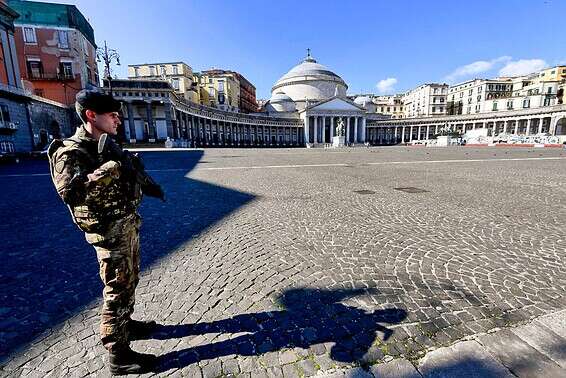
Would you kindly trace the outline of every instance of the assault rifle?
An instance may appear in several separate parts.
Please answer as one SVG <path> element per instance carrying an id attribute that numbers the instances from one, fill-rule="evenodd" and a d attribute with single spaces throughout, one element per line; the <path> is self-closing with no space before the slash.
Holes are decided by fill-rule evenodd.
<path id="1" fill-rule="evenodd" d="M 98 154 L 108 159 L 119 161 L 127 174 L 131 174 L 133 177 L 140 185 L 142 192 L 147 195 L 153 197 L 158 198 L 165 202 L 165 196 L 161 186 L 154 181 L 146 172 L 142 161 L 137 155 L 123 150 L 105 133 L 101 135 L 98 144 Z"/>

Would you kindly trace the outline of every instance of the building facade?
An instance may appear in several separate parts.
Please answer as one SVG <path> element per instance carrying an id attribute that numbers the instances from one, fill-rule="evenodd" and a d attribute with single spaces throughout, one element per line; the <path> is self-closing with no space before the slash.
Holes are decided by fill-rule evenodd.
<path id="1" fill-rule="evenodd" d="M 128 65 L 128 78 L 136 80 L 166 80 L 176 92 L 187 100 L 192 102 L 199 103 L 200 99 L 198 87 L 193 78 L 193 70 L 189 65 L 183 62 L 170 62 L 168 63 L 156 63 L 146 64 Z"/>
<path id="2" fill-rule="evenodd" d="M 99 79 L 96 61 L 96 46 L 93 29 L 87 20 L 74 5 L 58 4 L 29 1 L 9 0 L 8 4 L 20 15 L 15 21 L 15 40 L 19 63 L 19 69 L 24 87 L 35 95 L 68 105 L 73 104 L 77 92 L 86 87 L 99 86 Z"/>
<path id="3" fill-rule="evenodd" d="M 448 84 L 429 83 L 431 84 L 424 84 L 406 93 L 403 97 L 403 110 L 405 118 L 416 117 L 425 117 L 436 116 L 446 114 L 447 110 L 447 104 Z"/>
<path id="4" fill-rule="evenodd" d="M 490 80 L 486 79 L 474 79 L 451 86 L 448 90 L 447 113 L 449 115 L 484 113 L 493 111 L 502 110 L 506 99 L 512 98 L 513 84 L 511 79 Z"/>
<path id="5" fill-rule="evenodd" d="M 232 71 L 227 71 L 218 69 L 204 70 L 198 75 L 199 85 L 203 94 L 204 100 L 202 98 L 200 103 L 206 106 L 215 107 L 221 110 L 236 112 L 240 111 L 240 81 Z"/>

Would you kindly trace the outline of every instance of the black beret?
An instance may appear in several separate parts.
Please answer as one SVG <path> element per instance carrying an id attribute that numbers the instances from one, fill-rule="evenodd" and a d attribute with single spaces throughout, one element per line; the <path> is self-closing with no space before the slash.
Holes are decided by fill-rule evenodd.
<path id="1" fill-rule="evenodd" d="M 99 90 L 90 90 L 84 89 L 77 93 L 76 98 L 76 105 L 77 111 L 84 110 L 91 110 L 99 114 L 113 112 L 117 112 L 121 110 L 121 102 L 115 99 L 109 94 L 107 94 Z"/>

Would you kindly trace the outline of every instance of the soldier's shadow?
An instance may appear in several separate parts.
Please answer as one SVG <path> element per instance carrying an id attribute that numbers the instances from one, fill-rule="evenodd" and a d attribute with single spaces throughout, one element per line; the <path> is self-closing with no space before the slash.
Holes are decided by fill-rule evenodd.
<path id="1" fill-rule="evenodd" d="M 367 289 L 343 290 L 323 290 L 304 288 L 287 290 L 278 300 L 284 309 L 280 311 L 274 311 L 244 314 L 212 322 L 182 325 L 161 326 L 150 338 L 157 339 L 180 338 L 193 335 L 216 334 L 216 338 L 211 342 L 172 352 L 159 356 L 158 372 L 179 368 L 201 361 L 233 354 L 251 356 L 293 347 L 307 348 L 315 344 L 334 342 L 329 355 L 335 361 L 348 362 L 363 362 L 364 356 L 378 337 L 385 342 L 394 332 L 382 324 L 394 324 L 403 321 L 407 315 L 403 309 L 388 309 L 369 312 L 339 303 L 345 299 L 368 293 Z M 243 335 L 233 335 L 239 333 L 247 333 Z"/>

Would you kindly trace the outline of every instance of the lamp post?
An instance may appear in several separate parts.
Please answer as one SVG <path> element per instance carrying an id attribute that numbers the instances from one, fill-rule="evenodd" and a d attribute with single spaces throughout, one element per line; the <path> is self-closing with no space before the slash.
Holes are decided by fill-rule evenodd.
<path id="1" fill-rule="evenodd" d="M 114 60 L 116 61 L 116 65 L 120 67 L 120 57 L 117 51 L 113 49 L 108 48 L 107 44 L 105 39 L 104 43 L 104 47 L 98 48 L 96 53 L 97 57 L 97 62 L 102 62 L 104 65 L 104 76 L 108 81 L 110 95 L 112 95 L 111 70 L 111 65 Z"/>

